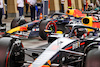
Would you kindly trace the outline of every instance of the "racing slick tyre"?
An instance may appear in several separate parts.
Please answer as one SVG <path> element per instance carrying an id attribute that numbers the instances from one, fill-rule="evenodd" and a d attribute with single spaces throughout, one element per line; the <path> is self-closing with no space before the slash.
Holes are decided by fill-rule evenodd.
<path id="1" fill-rule="evenodd" d="M 91 50 L 87 53 L 86 60 L 85 67 L 100 67 L 100 49 L 95 48 Z"/>
<path id="2" fill-rule="evenodd" d="M 25 19 L 16 18 L 12 20 L 11 25 L 11 29 L 24 24 L 28 22 L 25 21 Z"/>
<path id="3" fill-rule="evenodd" d="M 0 38 L 0 67 L 20 67 L 24 64 L 23 63 L 25 56 L 24 50 L 23 49 L 22 50 L 23 46 L 20 40 L 18 39 L 16 39 L 8 37 L 2 37 L 4 38 Z"/>
<path id="4" fill-rule="evenodd" d="M 39 24 L 39 33 L 40 37 L 44 40 L 46 40 L 49 34 L 44 31 L 45 30 L 51 30 L 50 34 L 51 33 L 56 33 L 57 29 L 56 23 L 52 22 L 54 21 L 48 20 L 44 20 L 40 22 L 42 23 Z"/>

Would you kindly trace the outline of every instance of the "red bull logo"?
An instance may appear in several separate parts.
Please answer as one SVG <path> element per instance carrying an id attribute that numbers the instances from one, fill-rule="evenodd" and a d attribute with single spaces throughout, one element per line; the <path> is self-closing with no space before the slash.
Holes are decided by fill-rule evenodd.
<path id="1" fill-rule="evenodd" d="M 27 27 L 20 27 L 20 31 L 27 31 Z"/>

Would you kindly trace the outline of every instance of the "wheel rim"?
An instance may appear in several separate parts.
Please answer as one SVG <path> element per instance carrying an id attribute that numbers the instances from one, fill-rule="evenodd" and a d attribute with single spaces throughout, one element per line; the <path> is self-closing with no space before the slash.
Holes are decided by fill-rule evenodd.
<path id="1" fill-rule="evenodd" d="M 56 33 L 57 31 L 57 27 L 55 23 L 51 21 L 47 24 L 46 29 L 47 30 L 51 30 L 51 33 Z M 48 33 L 47 36 L 49 35 Z"/>

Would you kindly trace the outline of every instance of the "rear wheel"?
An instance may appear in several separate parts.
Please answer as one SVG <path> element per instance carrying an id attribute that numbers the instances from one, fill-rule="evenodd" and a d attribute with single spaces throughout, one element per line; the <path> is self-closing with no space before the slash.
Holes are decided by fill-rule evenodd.
<path id="1" fill-rule="evenodd" d="M 40 37 L 44 40 L 46 40 L 49 34 L 48 34 L 43 30 L 51 30 L 51 33 L 56 33 L 57 29 L 56 23 L 53 23 L 55 22 L 48 20 L 50 21 L 44 20 L 40 23 L 39 29 L 39 33 Z"/>
<path id="2" fill-rule="evenodd" d="M 12 20 L 11 25 L 11 29 L 16 27 L 19 26 L 20 26 L 27 23 L 25 20 L 25 19 L 16 18 Z"/>

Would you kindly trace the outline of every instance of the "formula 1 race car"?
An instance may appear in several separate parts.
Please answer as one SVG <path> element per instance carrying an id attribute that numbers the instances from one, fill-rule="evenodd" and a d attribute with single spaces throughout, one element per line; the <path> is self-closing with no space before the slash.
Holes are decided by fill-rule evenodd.
<path id="1" fill-rule="evenodd" d="M 100 14 L 99 16 L 100 12 L 100 11 L 90 10 L 92 11 L 85 11 L 81 12 L 80 10 L 74 9 L 71 9 L 67 10 L 66 14 L 68 14 L 70 16 L 74 16 L 74 18 L 80 18 L 78 19 L 83 20 L 81 21 L 83 25 L 92 27 L 96 28 L 100 28 L 100 23 L 99 25 L 100 19 Z"/>
<path id="2" fill-rule="evenodd" d="M 47 36 L 45 32 L 44 31 L 44 29 L 52 29 L 52 32 L 55 32 L 56 30 L 56 26 L 54 22 L 49 22 L 51 21 L 46 22 L 42 22 L 42 20 L 36 20 L 32 22 L 27 22 L 25 19 L 21 18 L 16 18 L 12 20 L 11 25 L 11 29 L 7 31 L 6 32 L 6 28 L 5 24 L 0 25 L 0 33 L 2 36 L 6 36 L 17 37 L 21 39 L 25 39 L 35 37 L 40 35 L 38 34 L 42 34 L 39 36 L 43 39 L 46 39 Z M 44 33 L 41 32 L 43 31 Z M 45 36 L 42 36 L 43 35 Z"/>
<path id="3" fill-rule="evenodd" d="M 66 24 L 70 24 L 75 23 L 73 24 L 77 23 L 81 23 L 81 20 L 79 19 L 77 19 L 73 17 L 67 17 L 69 16 L 64 13 L 56 13 L 52 14 L 50 18 L 45 18 L 41 20 L 36 20 L 32 22 L 28 22 L 28 24 L 26 20 L 21 18 L 17 18 L 13 19 L 13 21 L 11 23 L 11 29 L 9 30 L 5 33 L 4 32 L 6 31 L 3 31 L 7 29 L 5 27 L 4 29 L 2 25 L 1 24 L 2 27 L 0 27 L 1 29 L 0 30 L 4 30 L 0 32 L 0 34 L 4 36 L 8 36 L 19 37 L 20 39 L 24 39 L 31 38 L 36 36 L 40 36 L 42 39 L 46 40 L 48 35 L 44 30 L 50 30 L 54 33 L 64 33 L 66 29 L 65 30 L 65 26 Z M 57 16 L 56 18 L 54 17 Z"/>
<path id="4" fill-rule="evenodd" d="M 55 40 L 51 42 L 51 40 L 48 41 L 50 41 L 49 45 L 45 50 L 43 49 L 41 47 L 41 49 L 39 52 L 35 52 L 36 50 L 37 49 L 33 49 L 32 52 L 33 52 L 32 55 L 33 59 L 34 57 L 36 58 L 33 62 L 31 67 L 54 67 L 52 66 L 59 67 L 67 66 L 71 65 L 69 66 L 80 67 L 91 67 L 91 66 L 95 67 L 99 67 L 100 65 L 100 64 L 98 64 L 100 61 L 100 56 L 99 58 L 100 54 L 100 42 L 99 38 L 100 40 L 99 33 L 100 33 L 98 28 L 89 27 L 87 26 L 77 25 L 69 24 L 71 25 L 67 25 L 66 28 L 69 28 L 69 31 L 72 31 L 68 34 L 51 34 L 49 38 L 51 39 L 55 39 Z M 22 43 L 19 39 L 8 37 L 4 37 L 0 39 L 0 49 L 1 47 L 0 54 L 0 63 L 2 67 L 21 67 L 25 61 L 24 60 L 25 56 L 25 52 L 24 50 L 28 49 L 23 47 Z M 44 50 L 39 57 L 38 55 L 39 55 L 38 53 L 42 51 L 41 50 L 43 50 Z M 88 30 L 92 30 L 90 31 L 88 33 Z M 94 63 L 96 64 L 93 64 Z"/>

